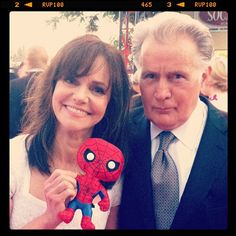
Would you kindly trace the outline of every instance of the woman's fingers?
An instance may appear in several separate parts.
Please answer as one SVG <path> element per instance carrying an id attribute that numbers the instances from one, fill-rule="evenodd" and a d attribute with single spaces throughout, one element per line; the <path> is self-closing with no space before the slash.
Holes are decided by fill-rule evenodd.
<path id="1" fill-rule="evenodd" d="M 55 169 L 49 178 L 48 181 L 52 181 L 60 176 L 69 177 L 72 179 L 75 179 L 77 175 L 77 173 L 76 172 L 68 171 L 69 170 L 56 169 L 56 171 Z"/>
<path id="2" fill-rule="evenodd" d="M 76 173 L 69 171 L 62 170 L 56 169 L 52 174 L 45 182 L 45 187 L 46 189 L 51 187 L 52 186 L 56 186 L 60 184 L 61 183 L 68 184 L 69 187 L 71 185 L 69 185 L 70 183 L 73 187 L 71 188 L 76 188 L 76 179 L 75 179 L 77 175 Z"/>
<path id="3" fill-rule="evenodd" d="M 56 169 L 52 174 L 45 182 L 44 187 L 45 198 L 47 199 L 48 204 L 52 204 L 54 205 L 62 203 L 65 205 L 65 202 L 72 200 L 75 196 L 77 192 L 77 185 L 75 177 L 77 176 L 77 174 L 73 172 L 64 170 Z"/>

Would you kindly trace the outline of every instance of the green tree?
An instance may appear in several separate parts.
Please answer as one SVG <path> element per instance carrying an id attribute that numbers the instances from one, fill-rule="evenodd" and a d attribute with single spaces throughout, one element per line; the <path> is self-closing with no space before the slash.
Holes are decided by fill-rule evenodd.
<path id="1" fill-rule="evenodd" d="M 50 25 L 52 25 L 53 29 L 57 29 L 56 28 L 58 24 L 61 20 L 65 20 L 69 22 L 78 21 L 78 24 L 83 23 L 87 23 L 86 28 L 87 32 L 95 32 L 98 30 L 98 26 L 99 16 L 100 12 L 93 12 L 93 15 L 87 13 L 89 12 L 81 11 L 64 11 L 59 13 L 59 16 L 54 17 L 46 22 Z M 115 21 L 119 18 L 119 12 L 115 12 L 108 11 L 104 12 L 103 11 L 102 17 L 108 17 Z"/>
<path id="2" fill-rule="evenodd" d="M 62 20 L 67 20 L 68 22 L 77 21 L 79 22 L 77 23 L 87 23 L 86 28 L 88 33 L 89 32 L 96 32 L 98 29 L 98 25 L 99 17 L 98 17 L 101 12 L 97 11 L 92 13 L 92 15 L 85 11 L 64 11 L 59 13 L 59 16 L 53 17 L 52 19 L 47 21 L 47 23 L 53 27 L 55 30 L 56 28 L 58 23 Z M 115 22 L 116 21 L 118 20 L 123 21 L 127 14 L 129 15 L 129 22 L 133 24 L 134 25 L 139 21 L 152 16 L 156 14 L 158 12 L 156 11 L 120 11 L 122 12 L 116 11 L 105 11 L 103 12 L 102 13 L 102 17 L 108 17 Z"/>

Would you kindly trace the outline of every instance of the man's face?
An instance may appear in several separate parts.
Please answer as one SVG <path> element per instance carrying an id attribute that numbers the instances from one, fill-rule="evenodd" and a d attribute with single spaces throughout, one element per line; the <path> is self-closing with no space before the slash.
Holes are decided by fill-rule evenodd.
<path id="1" fill-rule="evenodd" d="M 163 44 L 150 37 L 145 40 L 142 46 L 139 60 L 141 73 L 140 86 L 144 107 L 145 115 L 149 119 L 158 127 L 163 130 L 171 130 L 180 126 L 187 121 L 196 106 L 201 88 L 202 80 L 208 76 L 208 69 L 203 70 L 200 64 L 200 57 L 196 45 L 191 39 L 186 36 L 181 36 L 174 40 L 169 40 Z"/>

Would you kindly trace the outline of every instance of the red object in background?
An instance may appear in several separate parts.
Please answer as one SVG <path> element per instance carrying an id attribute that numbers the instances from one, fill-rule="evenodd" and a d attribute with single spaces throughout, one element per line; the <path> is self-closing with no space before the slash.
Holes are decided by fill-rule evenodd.
<path id="1" fill-rule="evenodd" d="M 59 213 L 59 218 L 63 220 L 65 223 L 69 223 L 73 219 L 75 211 L 78 209 L 81 209 L 82 213 L 81 225 L 82 229 L 95 229 L 95 227 L 91 220 L 92 215 L 93 200 L 98 194 L 101 200 L 98 203 L 100 210 L 105 211 L 109 210 L 110 202 L 109 197 L 106 190 L 103 186 L 100 181 L 109 182 L 114 182 L 120 177 L 124 164 L 124 158 L 122 153 L 119 148 L 108 142 L 102 139 L 96 138 L 89 138 L 79 147 L 77 158 L 77 162 L 79 166 L 86 174 L 84 175 L 79 175 L 76 177 L 78 188 L 76 197 L 70 202 L 67 208 L 63 211 Z"/>

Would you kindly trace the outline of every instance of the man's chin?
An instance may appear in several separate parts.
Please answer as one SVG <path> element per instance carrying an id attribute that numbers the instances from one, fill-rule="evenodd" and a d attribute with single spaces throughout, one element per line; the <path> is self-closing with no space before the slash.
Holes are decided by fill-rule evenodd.
<path id="1" fill-rule="evenodd" d="M 163 130 L 172 130 L 176 128 L 177 127 L 176 123 L 164 121 L 157 120 L 153 120 L 152 123 L 160 129 Z"/>

